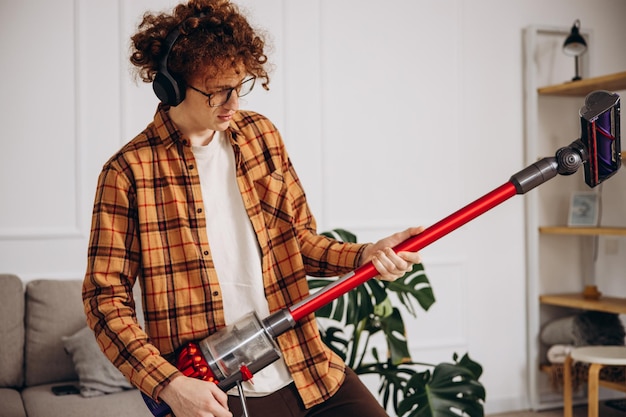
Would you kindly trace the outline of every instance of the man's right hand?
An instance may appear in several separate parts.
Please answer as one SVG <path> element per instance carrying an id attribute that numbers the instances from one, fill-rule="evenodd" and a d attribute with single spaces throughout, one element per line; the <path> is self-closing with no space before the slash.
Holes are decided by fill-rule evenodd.
<path id="1" fill-rule="evenodd" d="M 227 395 L 214 383 L 184 376 L 179 376 L 170 382 L 160 393 L 160 398 L 167 403 L 177 417 L 232 417 L 232 413 L 228 410 Z"/>

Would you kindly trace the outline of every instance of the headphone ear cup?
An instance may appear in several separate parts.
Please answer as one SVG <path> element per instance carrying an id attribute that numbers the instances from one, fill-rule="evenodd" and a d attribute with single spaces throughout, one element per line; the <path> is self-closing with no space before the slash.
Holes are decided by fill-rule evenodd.
<path id="1" fill-rule="evenodd" d="M 158 70 L 153 81 L 153 89 L 156 95 L 163 104 L 172 106 L 176 106 L 184 100 L 185 92 L 184 82 L 176 78 L 169 72 L 168 65 L 169 56 L 174 45 L 180 35 L 178 27 L 169 33 L 165 39 L 163 47 L 164 51 L 158 63 Z"/>
<path id="2" fill-rule="evenodd" d="M 153 82 L 153 90 L 161 102 L 167 105 L 174 106 L 174 107 L 181 103 L 184 99 L 185 89 L 181 88 L 181 84 L 168 72 L 158 71 Z"/>

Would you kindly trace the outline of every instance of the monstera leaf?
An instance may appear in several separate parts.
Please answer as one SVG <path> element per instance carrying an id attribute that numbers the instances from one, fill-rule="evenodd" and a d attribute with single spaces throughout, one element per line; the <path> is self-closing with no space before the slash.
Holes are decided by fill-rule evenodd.
<path id="1" fill-rule="evenodd" d="M 410 417 L 457 417 L 461 416 L 480 417 L 484 416 L 483 404 L 486 395 L 484 387 L 478 380 L 483 369 L 466 354 L 460 362 L 450 363 L 441 363 L 435 366 L 432 373 L 428 370 L 413 375 L 406 384 L 404 391 L 404 398 L 400 403 L 398 410 L 399 415 Z"/>
<path id="2" fill-rule="evenodd" d="M 385 282 L 386 289 L 396 294 L 402 304 L 412 316 L 417 316 L 417 309 L 415 308 L 414 301 L 417 301 L 423 310 L 426 311 L 434 304 L 435 300 L 433 291 L 425 272 L 423 264 L 420 263 L 413 266 L 412 270 L 399 279 L 391 282 Z"/>
<path id="3" fill-rule="evenodd" d="M 404 397 L 404 388 L 411 377 L 418 372 L 409 364 L 394 365 L 389 361 L 380 360 L 376 349 L 374 348 L 372 353 L 377 362 L 374 363 L 362 364 L 356 372 L 360 375 L 373 374 L 378 375 L 380 379 L 380 385 L 378 391 L 381 398 L 381 402 L 386 409 L 390 401 L 397 415 L 399 415 L 399 406 Z"/>
<path id="4" fill-rule="evenodd" d="M 380 319 L 380 327 L 384 334 L 387 342 L 388 348 L 389 361 L 394 365 L 399 365 L 399 364 L 411 361 L 410 353 L 408 347 L 405 328 L 403 320 L 400 311 L 394 307 L 390 314 Z"/>

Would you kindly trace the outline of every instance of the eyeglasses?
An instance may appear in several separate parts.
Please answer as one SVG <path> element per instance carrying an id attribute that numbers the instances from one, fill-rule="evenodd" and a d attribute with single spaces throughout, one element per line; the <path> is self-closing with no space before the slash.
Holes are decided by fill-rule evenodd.
<path id="1" fill-rule="evenodd" d="M 211 107 L 218 107 L 223 105 L 229 101 L 233 92 L 236 92 L 237 97 L 243 97 L 251 92 L 255 84 L 256 77 L 252 76 L 244 80 L 236 86 L 231 88 L 227 88 L 210 94 L 202 91 L 190 85 L 187 87 L 203 95 L 208 98 L 208 105 Z"/>

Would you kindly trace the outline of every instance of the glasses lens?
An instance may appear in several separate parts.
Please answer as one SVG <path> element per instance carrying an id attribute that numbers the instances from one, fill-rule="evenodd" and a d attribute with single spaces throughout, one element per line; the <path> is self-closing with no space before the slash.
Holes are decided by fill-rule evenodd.
<path id="1" fill-rule="evenodd" d="M 254 76 L 243 81 L 240 85 L 238 91 L 238 97 L 242 97 L 250 93 L 254 87 L 256 78 Z"/>
<path id="2" fill-rule="evenodd" d="M 212 107 L 218 107 L 224 105 L 230 98 L 234 91 L 238 97 L 242 97 L 250 93 L 254 86 L 256 77 L 252 77 L 243 81 L 237 86 L 233 88 L 224 90 L 211 94 L 209 98 L 209 105 Z"/>
<path id="3" fill-rule="evenodd" d="M 211 94 L 208 101 L 210 106 L 213 107 L 218 107 L 226 103 L 230 97 L 231 92 L 234 90 L 230 89 L 227 89 L 229 90 L 224 90 L 214 93 Z"/>

